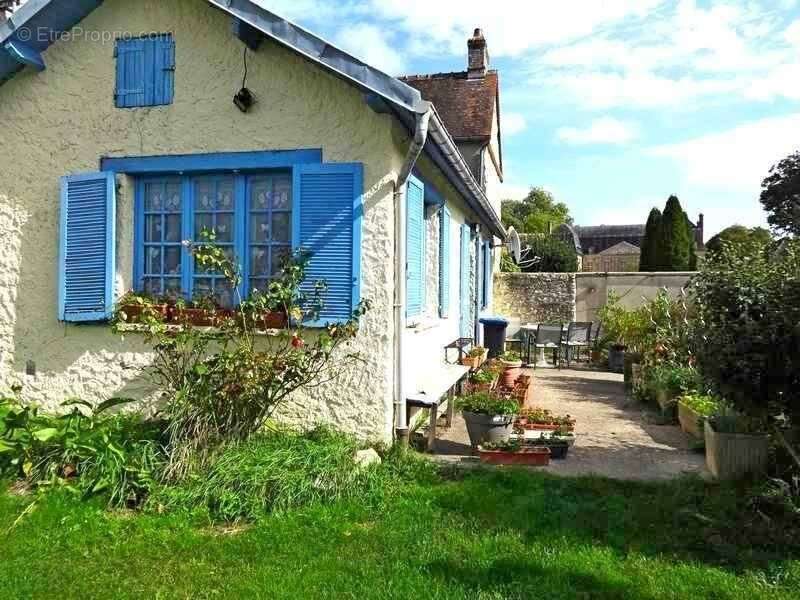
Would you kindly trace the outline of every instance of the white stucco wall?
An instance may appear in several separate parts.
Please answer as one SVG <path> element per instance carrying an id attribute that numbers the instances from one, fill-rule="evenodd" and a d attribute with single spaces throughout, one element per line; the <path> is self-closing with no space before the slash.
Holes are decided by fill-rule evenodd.
<path id="1" fill-rule="evenodd" d="M 365 167 L 365 210 L 362 257 L 362 296 L 374 301 L 374 308 L 365 320 L 357 342 L 366 362 L 346 373 L 340 381 L 295 398 L 282 414 L 291 422 L 306 425 L 324 421 L 366 437 L 390 437 L 392 429 L 392 269 L 393 240 L 392 215 L 393 184 L 405 151 L 407 137 L 389 117 L 370 112 L 358 90 L 270 42 L 249 56 L 248 85 L 259 101 L 248 115 L 240 113 L 230 100 L 241 85 L 243 44 L 231 34 L 230 19 L 203 0 L 107 0 L 79 25 L 85 31 L 173 32 L 176 43 L 175 101 L 171 106 L 130 110 L 114 108 L 115 66 L 113 46 L 84 38 L 57 42 L 44 54 L 48 69 L 40 74 L 27 69 L 0 88 L 0 133 L 7 159 L 0 162 L 0 385 L 5 393 L 14 383 L 23 385 L 22 397 L 51 409 L 70 396 L 99 401 L 114 395 L 141 396 L 150 388 L 140 369 L 150 359 L 142 342 L 135 334 L 120 340 L 103 325 L 76 326 L 57 321 L 57 251 L 60 176 L 97 170 L 100 157 L 303 148 L 322 148 L 325 162 L 363 162 Z M 132 281 L 132 180 L 121 176 L 118 211 L 118 289 L 123 291 Z M 35 362 L 36 375 L 24 375 L 27 361 Z"/>

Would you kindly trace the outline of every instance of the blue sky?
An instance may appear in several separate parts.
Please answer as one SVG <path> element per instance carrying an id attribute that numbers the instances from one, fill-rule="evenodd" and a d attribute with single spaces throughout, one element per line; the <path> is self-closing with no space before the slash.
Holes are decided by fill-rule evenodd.
<path id="1" fill-rule="evenodd" d="M 507 198 L 520 198 L 531 185 L 546 187 L 569 206 L 578 225 L 643 223 L 652 205 L 662 207 L 670 194 L 677 194 L 692 218 L 704 211 L 707 237 L 732 224 L 758 225 L 766 222 L 758 200 L 760 183 L 773 163 L 800 147 L 800 0 L 697 1 L 693 0 L 563 0 L 556 2 L 509 0 L 363 0 L 359 2 L 324 0 L 259 0 L 266 7 L 315 31 L 366 61 L 394 75 L 465 69 L 467 39 L 475 27 L 483 27 L 494 66 L 501 74 Z"/>

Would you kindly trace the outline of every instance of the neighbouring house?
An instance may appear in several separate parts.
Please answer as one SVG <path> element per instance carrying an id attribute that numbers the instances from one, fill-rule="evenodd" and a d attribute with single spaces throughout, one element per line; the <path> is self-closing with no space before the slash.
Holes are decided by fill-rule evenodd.
<path id="1" fill-rule="evenodd" d="M 479 317 L 491 311 L 494 249 L 504 238 L 497 189 L 502 173 L 498 76 L 489 69 L 485 38 L 479 34 L 469 41 L 467 74 L 446 76 L 453 86 L 425 88 L 438 77 L 392 78 L 250 0 L 27 0 L 0 25 L 0 118 L 6 159 L 0 163 L 0 378 L 4 393 L 19 385 L 22 398 L 52 410 L 72 396 L 98 402 L 113 395 L 149 399 L 154 393 L 142 371 L 152 357 L 137 332 L 115 337 L 107 324 L 116 300 L 128 289 L 192 296 L 212 292 L 224 301 L 231 293 L 220 279 L 196 270 L 183 243 L 208 226 L 241 262 L 246 275 L 241 295 L 270 281 L 282 257 L 300 246 L 312 250 L 311 276 L 329 282 L 322 323 L 344 320 L 362 298 L 374 302 L 356 339 L 365 360 L 336 381 L 295 396 L 280 416 L 296 426 L 324 422 L 366 438 L 388 439 L 408 429 L 408 398 L 442 393 L 443 381 L 460 373 L 445 366 L 445 345 L 461 337 L 479 337 Z"/>
<path id="2" fill-rule="evenodd" d="M 597 254 L 585 255 L 582 258 L 582 271 L 587 272 L 638 272 L 640 267 L 641 257 L 641 248 L 626 241 L 623 241 Z"/>

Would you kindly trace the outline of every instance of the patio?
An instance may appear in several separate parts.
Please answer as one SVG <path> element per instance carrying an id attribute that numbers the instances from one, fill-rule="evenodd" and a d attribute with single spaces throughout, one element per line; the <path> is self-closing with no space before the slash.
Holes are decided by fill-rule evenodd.
<path id="1" fill-rule="evenodd" d="M 704 454 L 692 450 L 690 438 L 676 426 L 658 424 L 654 414 L 646 412 L 642 404 L 626 396 L 622 375 L 585 369 L 539 369 L 527 372 L 534 375 L 534 381 L 526 406 L 549 409 L 558 414 L 568 414 L 577 420 L 576 433 L 577 441 L 566 460 L 553 461 L 549 467 L 541 469 L 555 474 L 572 476 L 595 475 L 627 480 L 661 480 L 674 478 L 686 474 L 706 474 Z M 451 429 L 441 431 L 437 445 L 437 460 L 452 463 L 473 463 L 478 459 L 472 458 L 465 424 L 461 416 L 456 415 Z"/>

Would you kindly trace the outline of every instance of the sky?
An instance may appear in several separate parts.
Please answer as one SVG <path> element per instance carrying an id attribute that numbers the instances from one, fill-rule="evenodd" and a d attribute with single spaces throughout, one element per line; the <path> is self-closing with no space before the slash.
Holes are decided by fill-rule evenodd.
<path id="1" fill-rule="evenodd" d="M 485 31 L 493 67 L 500 71 L 505 180 L 504 197 L 519 200 L 531 186 L 544 187 L 569 206 L 577 225 L 643 223 L 653 205 L 663 207 L 669 195 L 677 194 L 690 217 L 705 213 L 707 238 L 730 224 L 763 225 L 767 222 L 758 200 L 761 182 L 775 162 L 800 148 L 800 0 L 561 0 L 557 2 L 540 0 L 259 0 L 265 7 L 314 31 L 365 61 L 393 75 L 465 70 L 467 39 L 477 26 Z"/>

